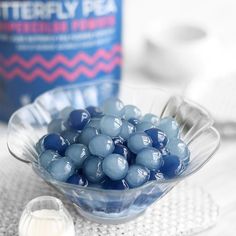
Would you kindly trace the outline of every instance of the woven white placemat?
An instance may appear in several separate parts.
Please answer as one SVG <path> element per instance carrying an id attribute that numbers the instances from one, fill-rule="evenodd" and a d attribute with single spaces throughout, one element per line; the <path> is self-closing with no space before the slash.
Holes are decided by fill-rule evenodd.
<path id="1" fill-rule="evenodd" d="M 129 236 L 133 235 L 138 236 L 147 236 L 151 235 L 160 236 L 182 236 L 195 234 L 212 227 L 216 222 L 218 214 L 218 208 L 210 196 L 202 189 L 187 182 L 183 182 L 177 186 L 161 200 L 149 207 L 145 214 L 133 221 L 119 225 L 105 225 L 89 222 L 77 214 L 73 206 L 65 200 L 63 196 L 50 187 L 34 174 L 30 167 L 13 159 L 11 156 L 5 158 L 1 158 L 0 175 L 0 236 L 14 236 L 18 235 L 17 231 L 19 218 L 26 203 L 37 196 L 48 195 L 52 195 L 58 197 L 64 202 L 74 218 L 77 234 L 81 236 L 97 236 L 102 235 L 109 236 L 122 235 Z"/>

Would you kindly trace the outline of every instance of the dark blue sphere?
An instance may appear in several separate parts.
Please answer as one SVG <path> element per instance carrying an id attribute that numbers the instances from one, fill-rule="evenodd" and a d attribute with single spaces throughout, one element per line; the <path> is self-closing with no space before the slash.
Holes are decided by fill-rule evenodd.
<path id="1" fill-rule="evenodd" d="M 120 137 L 115 137 L 114 139 L 113 137 L 113 142 L 115 145 L 118 144 L 122 144 L 126 141 Z"/>
<path id="2" fill-rule="evenodd" d="M 113 190 L 122 190 L 129 189 L 129 187 L 126 181 L 124 180 L 113 181 L 108 178 L 106 178 L 106 179 L 103 183 L 102 185 L 104 189 Z"/>
<path id="3" fill-rule="evenodd" d="M 175 155 L 165 155 L 167 156 L 163 156 L 163 162 L 164 160 L 162 167 L 161 166 L 160 171 L 164 176 L 166 178 L 173 178 L 181 174 L 183 170 L 183 166 L 182 162 L 181 162 L 179 157 Z"/>
<path id="4" fill-rule="evenodd" d="M 131 118 L 127 121 L 130 123 L 134 125 L 135 126 L 141 123 L 142 122 L 138 119 L 134 118 Z"/>
<path id="5" fill-rule="evenodd" d="M 125 157 L 128 162 L 130 161 L 131 155 L 131 154 L 128 148 L 125 146 L 121 144 L 116 144 L 113 153 L 118 154 L 119 154 Z"/>
<path id="6" fill-rule="evenodd" d="M 65 151 L 68 146 L 68 142 L 61 136 L 60 135 L 55 133 L 51 133 L 51 134 L 46 135 L 43 140 L 43 145 L 45 150 L 52 150 L 57 151 L 60 155 L 64 155 Z"/>
<path id="7" fill-rule="evenodd" d="M 145 131 L 145 132 L 152 140 L 152 146 L 158 149 L 163 149 L 166 145 L 168 141 L 168 139 L 165 133 L 160 130 L 156 128 L 152 128 L 150 129 Z"/>
<path id="8" fill-rule="evenodd" d="M 150 171 L 150 178 L 149 179 L 150 181 L 155 180 L 164 180 L 165 179 L 163 175 L 160 171 Z"/>
<path id="9" fill-rule="evenodd" d="M 79 109 L 71 112 L 68 119 L 68 125 L 73 129 L 78 130 L 82 130 L 90 120 L 91 117 L 90 116 L 89 112 L 87 110 Z"/>
<path id="10" fill-rule="evenodd" d="M 67 183 L 78 185 L 83 186 L 87 186 L 88 184 L 88 182 L 85 177 L 79 174 L 80 173 L 76 173 L 72 175 L 67 181 Z"/>
<path id="11" fill-rule="evenodd" d="M 98 118 L 102 116 L 103 114 L 102 110 L 98 107 L 94 106 L 88 106 L 86 109 L 89 113 L 92 119 L 93 118 Z"/>

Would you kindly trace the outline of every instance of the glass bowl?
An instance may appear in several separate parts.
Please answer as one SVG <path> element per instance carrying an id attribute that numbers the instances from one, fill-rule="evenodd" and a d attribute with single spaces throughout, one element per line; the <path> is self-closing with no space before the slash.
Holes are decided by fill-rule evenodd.
<path id="1" fill-rule="evenodd" d="M 206 110 L 200 106 L 181 97 L 171 97 L 169 93 L 157 88 L 129 85 L 125 83 L 119 83 L 108 80 L 103 80 L 93 83 L 69 86 L 55 89 L 45 93 L 37 98 L 35 102 L 20 109 L 14 113 L 10 119 L 8 127 L 9 132 L 8 141 L 8 147 L 11 154 L 16 158 L 26 163 L 31 166 L 36 174 L 48 183 L 64 194 L 76 207 L 79 213 L 86 218 L 101 223 L 109 223 L 116 224 L 126 222 L 133 219 L 143 213 L 151 204 L 160 199 L 166 194 L 178 183 L 200 169 L 209 160 L 219 147 L 220 139 L 220 135 L 213 126 L 213 120 Z M 120 98 L 126 104 L 130 104 L 137 105 L 144 113 L 151 112 L 161 117 L 170 116 L 175 117 L 180 126 L 181 134 L 181 138 L 187 143 L 191 153 L 191 159 L 188 168 L 179 176 L 173 179 L 165 180 L 150 181 L 141 187 L 127 190 L 105 190 L 92 187 L 83 187 L 56 181 L 45 171 L 38 166 L 37 159 L 37 153 L 35 147 L 36 142 L 47 132 L 47 126 L 53 118 L 59 118 L 59 111 L 66 107 L 71 105 L 75 108 L 83 108 L 90 105 L 98 105 L 110 97 L 114 97 L 114 94 Z"/>

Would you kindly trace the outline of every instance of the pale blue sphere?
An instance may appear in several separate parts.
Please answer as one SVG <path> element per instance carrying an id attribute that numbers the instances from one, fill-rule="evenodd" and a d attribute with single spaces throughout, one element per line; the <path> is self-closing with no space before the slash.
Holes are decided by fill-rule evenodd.
<path id="1" fill-rule="evenodd" d="M 86 178 L 92 183 L 100 183 L 103 179 L 104 181 L 105 175 L 102 169 L 102 161 L 99 157 L 93 156 L 91 157 L 89 157 L 85 162 L 83 166 L 83 173 L 84 173 Z"/>
<path id="2" fill-rule="evenodd" d="M 110 98 L 106 100 L 103 104 L 103 110 L 104 114 L 109 115 L 118 116 L 118 118 L 121 114 L 121 111 L 124 106 L 123 102 L 120 99 L 116 98 Z"/>
<path id="3" fill-rule="evenodd" d="M 147 113 L 143 116 L 142 121 L 145 122 L 149 122 L 156 126 L 157 125 L 158 125 L 160 118 L 154 114 L 151 113 Z"/>
<path id="4" fill-rule="evenodd" d="M 86 126 L 85 128 L 89 127 L 96 128 L 94 129 L 100 130 L 100 120 L 102 119 L 98 118 L 92 118 Z"/>
<path id="5" fill-rule="evenodd" d="M 56 160 L 52 162 L 51 163 L 48 168 L 48 171 L 55 180 L 59 181 L 66 182 L 67 179 L 71 176 L 72 176 L 75 170 L 75 167 L 73 162 L 67 157 L 63 157 L 63 158 Z"/>
<path id="6" fill-rule="evenodd" d="M 67 120 L 68 119 L 70 114 L 74 109 L 73 107 L 69 106 L 68 106 L 64 108 L 60 111 L 60 115 L 63 120 Z"/>
<path id="7" fill-rule="evenodd" d="M 128 143 L 127 145 L 130 150 L 134 153 L 136 154 L 144 148 L 153 146 L 152 145 L 152 141 L 151 139 L 146 133 L 142 132 L 138 132 L 131 134 L 129 138 L 128 139 Z"/>
<path id="8" fill-rule="evenodd" d="M 103 171 L 111 180 L 119 180 L 123 179 L 126 175 L 128 171 L 128 163 L 126 159 L 126 158 L 121 155 L 117 154 L 111 154 L 104 158 L 102 165 Z"/>
<path id="9" fill-rule="evenodd" d="M 189 161 L 190 157 L 190 152 L 187 145 L 181 140 L 179 139 L 172 139 L 170 140 L 169 140 L 166 146 L 168 150 L 171 154 L 171 155 L 175 155 L 179 157 L 181 161 L 183 161 L 186 165 Z"/>
<path id="10" fill-rule="evenodd" d="M 106 115 L 101 118 L 100 125 L 101 133 L 107 135 L 109 135 L 111 137 L 116 137 L 120 133 L 122 125 L 122 122 L 120 118 L 114 116 Z"/>
<path id="11" fill-rule="evenodd" d="M 80 132 L 79 132 L 75 130 L 67 130 L 63 131 L 60 135 L 70 144 L 73 144 L 78 142 L 78 137 L 79 139 Z"/>
<path id="12" fill-rule="evenodd" d="M 124 107 L 121 112 L 122 116 L 122 118 L 126 119 L 127 120 L 134 118 L 136 119 L 140 119 L 142 115 L 141 110 L 137 107 L 133 105 L 128 105 L 124 106 Z"/>
<path id="13" fill-rule="evenodd" d="M 127 121 L 128 120 L 122 120 L 122 124 L 121 129 L 119 135 L 122 139 L 127 140 L 130 135 L 135 132 L 135 126 Z"/>
<path id="14" fill-rule="evenodd" d="M 47 150 L 43 152 L 42 152 L 39 157 L 38 161 L 40 166 L 47 170 L 52 161 L 54 161 L 61 158 L 61 156 L 56 152 L 51 150 Z"/>
<path id="15" fill-rule="evenodd" d="M 136 125 L 136 131 L 143 131 L 143 132 L 152 128 L 155 128 L 156 126 L 150 122 L 144 121 Z"/>
<path id="16" fill-rule="evenodd" d="M 179 126 L 177 122 L 174 118 L 170 117 L 166 117 L 166 118 L 161 119 L 157 127 L 159 129 L 165 133 L 169 139 L 173 138 L 177 138 L 179 135 Z"/>
<path id="17" fill-rule="evenodd" d="M 65 121 L 61 119 L 53 119 L 48 125 L 47 129 L 48 133 L 59 133 L 65 130 L 66 130 L 66 128 Z"/>
<path id="18" fill-rule="evenodd" d="M 101 134 L 96 136 L 90 141 L 89 146 L 89 150 L 93 155 L 101 157 L 105 157 L 113 152 L 115 147 L 113 141 L 109 136 Z"/>
<path id="19" fill-rule="evenodd" d="M 155 171 L 159 170 L 163 163 L 162 156 L 161 152 L 154 148 L 150 147 L 151 148 L 146 148 L 142 150 L 137 154 L 136 159 L 136 164 L 142 165 L 147 168 L 151 171 Z"/>
<path id="20" fill-rule="evenodd" d="M 87 146 L 88 146 L 93 137 L 97 136 L 99 133 L 97 129 L 92 127 L 87 127 L 83 129 L 78 139 L 79 143 L 83 144 Z"/>
<path id="21" fill-rule="evenodd" d="M 150 176 L 150 171 L 145 167 L 140 165 L 134 164 L 136 165 L 131 165 L 125 178 L 130 188 L 135 188 L 141 186 L 149 180 Z"/>
<path id="22" fill-rule="evenodd" d="M 65 156 L 69 157 L 74 163 L 76 168 L 78 169 L 81 168 L 84 162 L 88 157 L 89 155 L 89 151 L 87 147 L 85 145 L 81 144 L 72 144 L 66 149 Z"/>

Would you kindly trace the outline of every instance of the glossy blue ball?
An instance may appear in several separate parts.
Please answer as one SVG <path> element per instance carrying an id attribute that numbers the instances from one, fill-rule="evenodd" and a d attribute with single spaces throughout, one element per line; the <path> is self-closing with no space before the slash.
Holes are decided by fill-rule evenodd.
<path id="1" fill-rule="evenodd" d="M 127 121 L 126 120 L 122 120 L 122 124 L 121 129 L 119 135 L 122 139 L 127 140 L 130 135 L 135 132 L 135 126 Z"/>
<path id="2" fill-rule="evenodd" d="M 157 125 L 158 125 L 160 118 L 157 116 L 151 113 L 148 113 L 144 115 L 142 119 L 143 122 L 149 122 L 156 126 Z"/>
<path id="3" fill-rule="evenodd" d="M 126 181 L 124 180 L 113 181 L 108 178 L 103 182 L 103 184 L 102 185 L 104 189 L 111 190 L 124 190 L 129 189 L 129 187 Z"/>
<path id="4" fill-rule="evenodd" d="M 78 139 L 78 142 L 87 146 L 88 146 L 90 141 L 91 141 L 93 137 L 97 136 L 99 133 L 97 129 L 92 127 L 85 127 L 82 131 Z"/>
<path id="5" fill-rule="evenodd" d="M 135 163 L 135 165 L 131 165 L 125 178 L 125 179 L 128 184 L 130 188 L 135 188 L 141 186 L 149 180 L 150 175 L 150 171 L 146 168 L 140 165 L 136 165 Z"/>
<path id="6" fill-rule="evenodd" d="M 160 130 L 156 128 L 151 128 L 153 129 L 146 130 L 145 133 L 151 138 L 153 147 L 157 148 L 158 149 L 163 149 L 166 145 L 168 141 L 168 139 L 165 133 Z"/>
<path id="7" fill-rule="evenodd" d="M 66 130 L 66 126 L 64 120 L 60 119 L 53 119 L 48 125 L 47 129 L 48 133 L 59 133 L 65 130 Z"/>
<path id="8" fill-rule="evenodd" d="M 152 147 L 150 147 L 142 150 L 137 154 L 136 159 L 136 164 L 142 165 L 147 168 L 151 171 L 155 171 L 159 170 L 163 163 L 162 156 L 161 152 L 156 149 Z"/>
<path id="9" fill-rule="evenodd" d="M 90 181 L 92 183 L 100 183 L 103 179 L 104 181 L 105 175 L 102 169 L 102 161 L 99 157 L 91 156 L 93 157 L 89 157 L 84 163 L 83 168 L 83 172 L 88 181 Z"/>
<path id="10" fill-rule="evenodd" d="M 150 129 L 157 127 L 150 122 L 143 121 L 145 122 L 142 122 L 136 125 L 136 131 L 139 132 L 137 131 L 143 132 Z"/>
<path id="11" fill-rule="evenodd" d="M 142 122 L 138 119 L 134 118 L 131 118 L 127 121 L 130 123 L 134 125 L 135 126 L 136 126 Z"/>
<path id="12" fill-rule="evenodd" d="M 88 186 L 88 182 L 85 177 L 77 173 L 74 174 L 70 177 L 69 178 L 66 182 L 70 184 L 72 184 L 82 186 Z"/>
<path id="13" fill-rule="evenodd" d="M 149 181 L 156 180 L 164 180 L 165 179 L 163 174 L 159 171 L 150 171 L 150 176 Z"/>
<path id="14" fill-rule="evenodd" d="M 43 145 L 46 151 L 47 150 L 52 150 L 57 151 L 60 155 L 64 155 L 65 151 L 68 146 L 68 144 L 64 138 L 58 134 L 54 133 L 53 133 L 46 135 L 43 140 Z"/>
<path id="15" fill-rule="evenodd" d="M 89 152 L 88 148 L 85 145 L 81 144 L 72 144 L 66 149 L 65 156 L 69 157 L 74 163 L 74 164 L 77 169 L 81 168 L 84 162 L 89 156 L 90 155 Z"/>
<path id="16" fill-rule="evenodd" d="M 111 137 L 116 137 L 120 133 L 122 125 L 122 122 L 120 118 L 114 116 L 106 115 L 101 118 L 100 125 L 100 129 L 102 134 L 109 135 Z"/>
<path id="17" fill-rule="evenodd" d="M 38 154 L 40 154 L 45 151 L 44 144 L 44 139 L 46 135 L 45 135 L 41 137 L 37 143 L 36 142 L 35 148 Z"/>
<path id="18" fill-rule="evenodd" d="M 98 118 L 92 118 L 89 122 L 85 127 L 85 128 L 90 127 L 97 129 L 99 132 L 100 128 L 100 120 L 102 119 Z"/>
<path id="19" fill-rule="evenodd" d="M 128 171 L 128 163 L 125 157 L 122 156 L 118 154 L 109 154 L 111 155 L 106 156 L 103 161 L 102 164 L 102 168 L 104 173 L 112 180 L 119 180 L 123 179 L 126 175 Z"/>
<path id="20" fill-rule="evenodd" d="M 122 116 L 122 118 L 126 119 L 127 120 L 132 119 L 130 118 L 140 119 L 142 115 L 141 110 L 137 107 L 133 105 L 128 105 L 124 106 L 124 107 L 121 112 Z"/>
<path id="21" fill-rule="evenodd" d="M 126 141 L 122 138 L 120 137 L 116 137 L 112 139 L 114 144 L 116 145 L 117 144 L 122 144 Z"/>
<path id="22" fill-rule="evenodd" d="M 181 161 L 185 163 L 185 164 L 189 164 L 188 163 L 190 159 L 190 152 L 187 145 L 181 140 L 179 139 L 170 139 L 166 146 L 169 152 L 173 155 L 175 155 L 179 157 Z"/>
<path id="23" fill-rule="evenodd" d="M 129 138 L 128 137 L 128 141 L 127 145 L 130 150 L 134 153 L 136 154 L 144 148 L 153 146 L 152 145 L 152 141 L 150 137 L 144 132 L 138 132 L 131 134 Z"/>
<path id="24" fill-rule="evenodd" d="M 109 136 L 101 134 L 96 136 L 90 141 L 89 145 L 89 149 L 91 153 L 92 154 L 96 156 L 103 157 L 104 157 L 110 154 L 114 151 L 114 144 L 112 140 Z"/>
<path id="25" fill-rule="evenodd" d="M 164 176 L 166 178 L 173 178 L 181 174 L 183 169 L 183 165 L 178 156 L 172 155 L 165 155 L 167 156 L 163 156 L 163 164 L 161 168 L 160 167 L 160 171 Z"/>
<path id="26" fill-rule="evenodd" d="M 70 114 L 74 109 L 73 107 L 69 106 L 68 106 L 64 108 L 60 111 L 60 115 L 63 120 L 67 120 L 68 119 Z"/>
<path id="27" fill-rule="evenodd" d="M 79 109 L 71 112 L 68 119 L 68 123 L 71 128 L 77 130 L 82 130 L 90 120 L 90 115 L 88 111 L 87 110 Z"/>
<path id="28" fill-rule="evenodd" d="M 92 119 L 93 118 L 98 118 L 102 116 L 103 114 L 102 110 L 98 107 L 94 106 L 88 106 L 86 109 L 89 113 Z"/>
<path id="29" fill-rule="evenodd" d="M 119 117 L 121 115 L 121 111 L 124 106 L 123 102 L 120 99 L 116 98 L 110 98 L 106 100 L 103 105 L 103 110 L 104 114 L 109 115 L 115 116 Z"/>
<path id="30" fill-rule="evenodd" d="M 56 152 L 51 150 L 47 150 L 43 152 L 42 152 L 39 157 L 38 160 L 40 166 L 47 170 L 52 161 L 57 160 L 55 159 L 59 159 L 62 157 Z"/>
<path id="31" fill-rule="evenodd" d="M 63 158 L 56 160 L 52 162 L 51 163 L 48 168 L 48 171 L 54 179 L 60 181 L 64 182 L 71 176 L 72 176 L 75 170 L 75 168 L 73 162 L 67 157 L 63 157 Z"/>
<path id="32" fill-rule="evenodd" d="M 78 142 L 78 137 L 79 139 L 80 132 L 79 132 L 75 130 L 66 130 L 60 133 L 62 134 L 60 134 L 70 145 Z"/>
<path id="33" fill-rule="evenodd" d="M 169 139 L 173 138 L 177 138 L 179 135 L 179 126 L 175 119 L 171 117 L 167 117 L 162 119 L 161 119 L 157 127 L 157 128 L 161 130 L 167 135 Z"/>
<path id="34" fill-rule="evenodd" d="M 115 148 L 113 152 L 113 153 L 121 155 L 125 157 L 128 162 L 130 161 L 131 155 L 131 154 L 128 148 L 124 145 L 117 143 L 119 144 L 115 144 Z"/>

